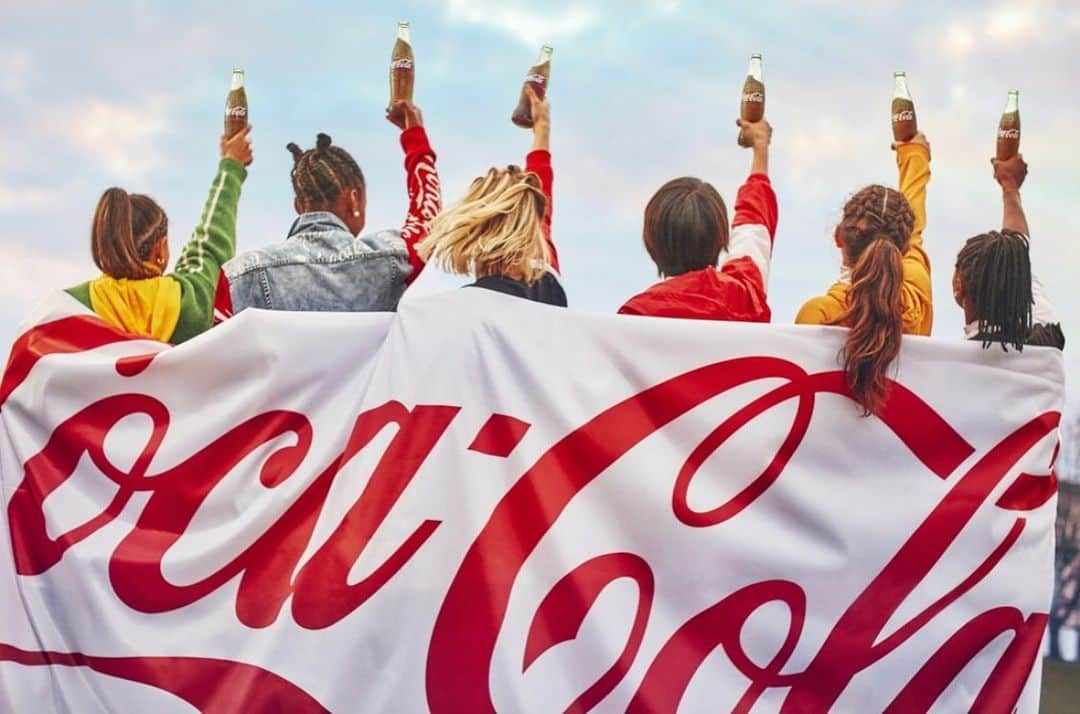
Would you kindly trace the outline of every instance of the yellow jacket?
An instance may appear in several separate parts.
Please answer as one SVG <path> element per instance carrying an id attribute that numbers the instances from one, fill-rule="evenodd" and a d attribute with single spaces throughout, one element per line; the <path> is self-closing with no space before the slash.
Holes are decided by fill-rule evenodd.
<path id="1" fill-rule="evenodd" d="M 923 247 L 922 233 L 926 223 L 926 188 L 931 176 L 929 150 L 924 145 L 911 143 L 898 146 L 896 156 L 899 173 L 900 191 L 909 202 L 915 218 L 909 246 L 903 258 L 903 274 L 902 297 L 904 309 L 903 328 L 906 334 L 929 335 L 933 324 L 932 291 L 929 259 Z M 826 294 L 808 300 L 799 311 L 795 320 L 797 324 L 836 324 L 846 308 L 850 279 L 842 278 L 829 288 Z"/>

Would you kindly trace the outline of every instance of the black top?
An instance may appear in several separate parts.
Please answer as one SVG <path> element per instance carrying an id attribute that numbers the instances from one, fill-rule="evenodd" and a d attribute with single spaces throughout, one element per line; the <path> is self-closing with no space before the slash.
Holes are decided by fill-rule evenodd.
<path id="1" fill-rule="evenodd" d="M 465 286 L 482 288 L 541 303 L 562 307 L 567 307 L 568 303 L 566 294 L 558 279 L 550 272 L 546 272 L 542 278 L 531 284 L 504 276 L 489 276 L 477 279 L 474 283 Z"/>
<path id="2" fill-rule="evenodd" d="M 1024 345 L 1053 347 L 1059 350 L 1063 350 L 1065 345 L 1065 338 L 1059 322 L 1054 324 L 1033 324 Z M 985 344 L 999 341 L 993 333 L 981 333 L 970 339 L 977 341 L 981 341 Z"/>

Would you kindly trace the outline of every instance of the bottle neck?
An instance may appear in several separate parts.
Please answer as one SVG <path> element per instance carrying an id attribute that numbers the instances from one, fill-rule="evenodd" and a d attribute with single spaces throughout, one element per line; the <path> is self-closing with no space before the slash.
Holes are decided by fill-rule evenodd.
<path id="1" fill-rule="evenodd" d="M 1010 92 L 1008 96 L 1007 103 L 1004 112 L 1005 114 L 1016 113 L 1018 112 L 1018 92 Z"/>
<path id="2" fill-rule="evenodd" d="M 763 65 L 761 56 L 751 56 L 748 69 L 748 75 L 759 82 L 763 82 Z"/>
<path id="3" fill-rule="evenodd" d="M 894 98 L 899 98 L 911 100 L 910 92 L 908 88 L 906 75 L 894 75 Z"/>
<path id="4" fill-rule="evenodd" d="M 411 44 L 410 33 L 410 27 L 408 23 L 399 23 L 397 31 L 397 39 L 406 43 Z"/>
<path id="5" fill-rule="evenodd" d="M 550 62 L 552 56 L 553 50 L 550 46 L 545 45 L 541 48 L 536 64 L 538 65 Z"/>
<path id="6" fill-rule="evenodd" d="M 236 90 L 240 89 L 244 87 L 244 73 L 241 71 L 234 71 L 232 77 L 231 86 L 231 90 Z"/>

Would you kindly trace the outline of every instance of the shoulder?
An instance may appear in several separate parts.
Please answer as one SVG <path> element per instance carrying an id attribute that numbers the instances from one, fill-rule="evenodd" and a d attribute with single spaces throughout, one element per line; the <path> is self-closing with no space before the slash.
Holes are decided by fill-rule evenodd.
<path id="1" fill-rule="evenodd" d="M 798 312 L 795 319 L 795 324 L 807 324 L 816 325 L 833 323 L 843 311 L 844 305 L 835 295 L 827 294 L 811 298 L 804 303 Z"/>
<path id="2" fill-rule="evenodd" d="M 222 267 L 223 272 L 229 280 L 233 280 L 257 269 L 275 264 L 295 256 L 297 252 L 296 248 L 283 241 L 252 250 L 242 252 L 226 262 Z"/>

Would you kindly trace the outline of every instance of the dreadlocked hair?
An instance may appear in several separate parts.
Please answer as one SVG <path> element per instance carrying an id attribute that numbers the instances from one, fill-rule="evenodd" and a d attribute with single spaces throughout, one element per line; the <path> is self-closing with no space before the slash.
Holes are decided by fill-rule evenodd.
<path id="1" fill-rule="evenodd" d="M 1032 282 L 1028 238 L 1010 229 L 986 233 L 970 238 L 959 252 L 956 265 L 963 287 L 963 296 L 970 304 L 978 321 L 978 330 L 984 349 L 997 342 L 1005 352 L 1010 345 L 1021 352 L 1032 328 L 1033 310 Z"/>
<path id="2" fill-rule="evenodd" d="M 531 284 L 543 277 L 552 258 L 542 229 L 547 202 L 538 176 L 512 165 L 504 169 L 491 168 L 486 175 L 474 180 L 466 194 L 459 203 L 436 216 L 431 224 L 429 235 L 417 247 L 419 255 L 426 261 L 432 260 L 446 272 L 479 277 L 504 276 Z"/>
<path id="3" fill-rule="evenodd" d="M 899 354 L 903 329 L 902 317 L 904 310 L 902 298 L 903 272 L 902 257 L 907 248 L 914 223 L 914 214 L 904 196 L 895 190 L 879 185 L 871 185 L 860 190 L 846 203 L 837 229 L 846 264 L 851 267 L 851 287 L 848 293 L 846 309 L 836 322 L 851 329 L 840 353 L 847 385 L 866 416 L 880 411 L 887 396 L 887 369 Z"/>
<path id="4" fill-rule="evenodd" d="M 319 132 L 315 148 L 304 151 L 295 143 L 289 143 L 286 148 L 293 154 L 294 165 L 290 174 L 296 198 L 302 207 L 307 210 L 326 207 L 338 200 L 344 190 L 350 188 L 365 189 L 365 180 L 361 169 L 349 153 L 341 147 L 331 145 L 331 136 Z"/>
<path id="5" fill-rule="evenodd" d="M 139 194 L 129 194 L 121 188 L 113 187 L 106 190 L 100 198 L 95 211 L 91 231 L 91 251 L 94 261 L 104 274 L 117 279 L 144 279 L 160 275 L 161 269 L 148 261 L 156 244 L 167 235 L 168 223 L 166 213 L 151 197 Z"/>

